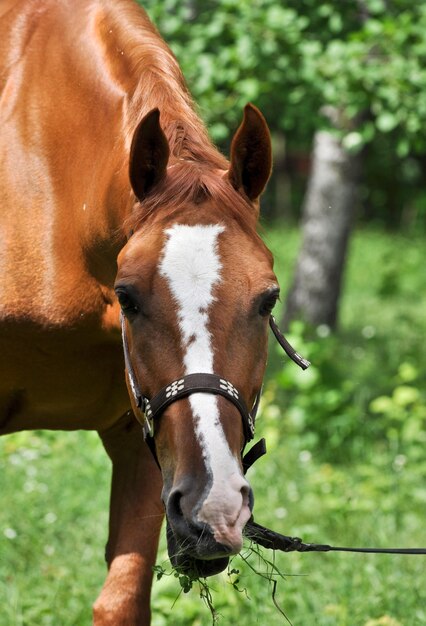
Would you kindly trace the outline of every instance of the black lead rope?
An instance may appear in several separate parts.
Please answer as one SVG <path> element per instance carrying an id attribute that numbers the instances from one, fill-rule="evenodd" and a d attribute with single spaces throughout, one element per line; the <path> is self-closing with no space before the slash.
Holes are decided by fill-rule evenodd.
<path id="1" fill-rule="evenodd" d="M 245 536 L 249 539 L 265 548 L 287 552 L 325 552 L 336 551 L 358 553 L 388 554 L 411 555 L 426 555 L 426 548 L 364 548 L 342 547 L 332 546 L 325 544 L 306 543 L 297 537 L 286 536 L 271 530 L 258 524 L 252 519 L 247 524 L 244 531 Z"/>
<path id="2" fill-rule="evenodd" d="M 250 540 L 265 548 L 275 550 L 286 552 L 329 552 L 334 551 L 358 553 L 389 554 L 412 555 L 426 555 L 426 548 L 364 548 L 333 546 L 327 544 L 305 543 L 301 538 L 288 536 L 278 533 L 255 522 L 253 515 L 244 528 L 244 535 Z M 266 453 L 266 446 L 265 441 L 262 437 L 250 450 L 243 459 L 243 466 L 245 474 L 255 460 Z"/>

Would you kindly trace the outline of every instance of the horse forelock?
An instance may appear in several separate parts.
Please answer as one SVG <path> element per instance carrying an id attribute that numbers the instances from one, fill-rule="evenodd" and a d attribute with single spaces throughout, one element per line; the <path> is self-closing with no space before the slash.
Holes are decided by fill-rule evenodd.
<path id="1" fill-rule="evenodd" d="M 170 167 L 164 179 L 154 188 L 149 196 L 141 203 L 136 203 L 132 213 L 128 218 L 125 225 L 126 231 L 136 231 L 148 223 L 153 224 L 159 221 L 169 221 L 174 217 L 180 217 L 186 210 L 195 208 L 201 219 L 208 219 L 214 215 L 221 221 L 234 220 L 243 232 L 262 243 L 257 233 L 257 212 L 240 193 L 235 190 L 232 186 L 223 170 L 212 169 L 212 165 L 183 160 L 177 162 Z"/>

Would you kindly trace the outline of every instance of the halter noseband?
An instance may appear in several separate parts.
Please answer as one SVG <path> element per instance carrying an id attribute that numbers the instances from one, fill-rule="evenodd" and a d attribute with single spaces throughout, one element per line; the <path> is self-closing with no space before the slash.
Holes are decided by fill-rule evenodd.
<path id="1" fill-rule="evenodd" d="M 130 357 L 124 313 L 121 313 L 121 327 L 125 365 L 131 390 L 137 407 L 143 415 L 143 435 L 156 459 L 154 443 L 154 421 L 174 402 L 195 393 L 209 393 L 222 396 L 232 403 L 239 411 L 242 418 L 244 433 L 244 445 L 254 438 L 254 423 L 260 401 L 261 389 L 257 394 L 251 411 L 249 411 L 240 393 L 230 381 L 216 374 L 204 373 L 196 373 L 185 375 L 162 388 L 150 399 L 143 394 L 137 380 Z M 276 338 L 289 357 L 303 369 L 309 368 L 310 362 L 299 355 L 292 347 L 278 328 L 272 314 L 269 320 L 270 326 Z M 257 458 L 266 452 L 264 440 L 260 440 L 242 460 L 245 472 Z"/>

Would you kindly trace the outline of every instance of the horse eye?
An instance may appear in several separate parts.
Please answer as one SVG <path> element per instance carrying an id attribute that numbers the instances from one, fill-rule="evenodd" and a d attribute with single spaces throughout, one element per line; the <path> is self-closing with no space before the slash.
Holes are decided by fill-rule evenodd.
<path id="1" fill-rule="evenodd" d="M 264 317 L 270 315 L 279 297 L 279 290 L 275 290 L 265 295 L 261 303 L 259 310 L 260 315 Z"/>
<path id="2" fill-rule="evenodd" d="M 139 310 L 139 308 L 127 291 L 121 289 L 117 289 L 116 292 L 117 297 L 122 310 L 125 313 L 137 313 Z"/>

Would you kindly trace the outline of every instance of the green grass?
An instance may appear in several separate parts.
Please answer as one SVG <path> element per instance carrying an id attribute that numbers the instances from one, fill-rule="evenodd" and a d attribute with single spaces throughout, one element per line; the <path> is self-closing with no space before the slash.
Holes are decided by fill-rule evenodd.
<path id="1" fill-rule="evenodd" d="M 352 243 L 341 310 L 341 324 L 337 336 L 317 336 L 296 325 L 291 331 L 292 339 L 314 362 L 312 373 L 305 377 L 272 346 L 268 381 L 257 433 L 267 438 L 269 453 L 250 470 L 249 477 L 255 492 L 255 516 L 257 521 L 283 533 L 301 536 L 304 540 L 344 545 L 425 545 L 426 483 L 426 415 L 424 353 L 426 326 L 426 282 L 424 241 L 367 230 L 357 232 Z M 83 626 L 90 623 L 91 607 L 105 576 L 103 554 L 107 531 L 110 466 L 95 433 L 21 433 L 0 439 L 0 626 Z M 276 601 L 295 626 L 418 626 L 426 624 L 426 557 L 380 556 L 339 554 L 275 554 L 263 552 L 286 577 L 278 582 Z M 224 574 L 210 580 L 215 607 L 221 616 L 219 624 L 287 624 L 271 599 L 271 585 L 250 567 L 264 573 L 266 565 L 253 553 L 246 562 L 237 556 L 231 564 L 240 574 Z M 153 626 L 203 626 L 211 623 L 210 612 L 199 597 L 197 585 L 187 594 L 180 593 L 179 581 L 172 576 L 165 576 L 153 585 Z M 288 288 L 298 244 L 298 234 L 293 230 L 267 230 L 265 237 L 276 257 L 276 268 L 284 291 Z M 168 569 L 164 539 L 157 561 Z"/>
<path id="2" fill-rule="evenodd" d="M 110 472 L 109 463 L 94 433 L 76 432 L 70 433 L 33 432 L 17 434 L 2 438 L 0 464 L 2 508 L 0 514 L 0 626 L 51 626 L 90 624 L 91 604 L 101 586 L 105 572 L 103 557 L 107 528 Z"/>

